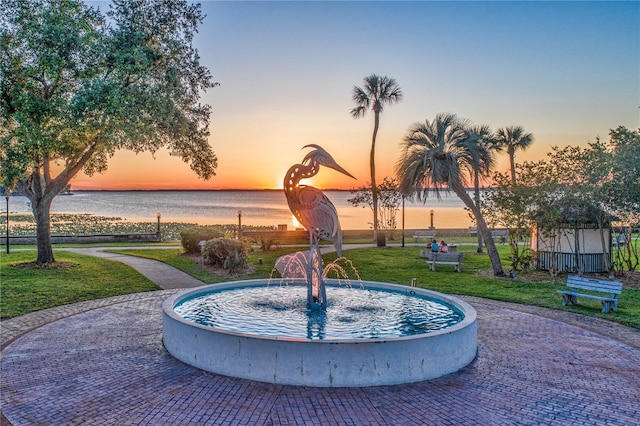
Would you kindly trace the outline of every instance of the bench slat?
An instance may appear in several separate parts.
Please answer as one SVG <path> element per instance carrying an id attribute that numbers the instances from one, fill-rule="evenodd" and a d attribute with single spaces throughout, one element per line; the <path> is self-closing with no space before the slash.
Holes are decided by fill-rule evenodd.
<path id="1" fill-rule="evenodd" d="M 583 286 L 569 285 L 568 283 L 567 287 L 574 289 L 574 291 L 578 289 L 597 292 L 601 292 L 615 294 L 621 294 L 621 290 L 616 288 L 610 288 L 591 286 Z"/>
<path id="2" fill-rule="evenodd" d="M 437 261 L 462 261 L 464 257 L 464 252 L 449 252 L 445 253 L 441 252 L 434 252 L 427 250 L 420 250 L 420 257 L 422 257 L 431 260 L 435 259 Z"/>
<path id="3" fill-rule="evenodd" d="M 567 286 L 572 288 L 576 288 L 593 291 L 609 292 L 615 294 L 621 294 L 622 287 L 622 283 L 618 281 L 610 281 L 587 278 L 575 276 L 569 276 L 567 279 Z"/>
<path id="4" fill-rule="evenodd" d="M 593 295 L 587 294 L 568 291 L 558 291 L 558 293 L 570 295 L 578 296 L 586 298 L 601 300 L 606 300 L 613 301 L 618 300 L 614 297 L 608 297 Z"/>
<path id="5" fill-rule="evenodd" d="M 416 231 L 413 236 L 413 237 L 417 243 L 420 239 L 426 239 L 431 240 L 435 238 L 436 234 L 436 232 L 430 231 Z"/>

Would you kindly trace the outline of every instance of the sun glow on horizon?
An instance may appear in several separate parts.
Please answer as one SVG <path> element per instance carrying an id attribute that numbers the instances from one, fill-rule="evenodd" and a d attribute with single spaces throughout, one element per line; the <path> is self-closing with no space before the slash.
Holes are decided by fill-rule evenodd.
<path id="1" fill-rule="evenodd" d="M 79 172 L 69 183 L 73 191 L 151 191 L 155 190 L 232 191 L 283 190 L 288 168 L 303 161 L 314 145 L 320 145 L 357 180 L 322 166 L 317 175 L 300 183 L 320 189 L 346 191 L 371 186 L 370 155 L 375 116 L 370 112 L 356 121 L 351 114 L 353 86 L 361 86 L 363 77 L 374 73 L 395 78 L 403 91 L 403 101 L 385 108 L 379 119 L 375 142 L 375 182 L 395 177 L 395 166 L 402 153 L 401 142 L 412 124 L 432 120 L 437 113 L 450 112 L 479 125 L 486 124 L 493 130 L 519 124 L 536 139 L 530 149 L 517 151 L 515 163 L 544 160 L 553 147 L 584 146 L 598 137 L 607 141 L 609 130 L 621 125 L 631 129 L 638 128 L 640 29 L 637 22 L 640 2 L 240 2 L 200 1 L 204 19 L 193 38 L 193 47 L 201 53 L 200 61 L 220 86 L 202 91 L 200 102 L 211 107 L 209 143 L 217 158 L 216 174 L 207 181 L 198 177 L 191 167 L 164 147 L 153 153 L 119 150 L 109 159 L 107 172 L 90 176 Z M 387 22 L 395 27 L 388 37 L 379 37 L 379 27 L 370 23 Z M 507 154 L 498 154 L 496 170 L 505 173 L 510 168 Z M 435 42 L 434 55 L 416 55 L 423 45 Z M 377 49 L 390 55 L 371 55 L 371 42 L 377 39 Z M 477 67 L 453 66 L 462 56 Z M 104 6 L 109 0 L 84 0 L 88 4 Z"/>
<path id="2" fill-rule="evenodd" d="M 293 214 L 292 217 L 291 215 L 293 228 L 294 229 L 302 228 L 303 227 L 299 222 Z"/>

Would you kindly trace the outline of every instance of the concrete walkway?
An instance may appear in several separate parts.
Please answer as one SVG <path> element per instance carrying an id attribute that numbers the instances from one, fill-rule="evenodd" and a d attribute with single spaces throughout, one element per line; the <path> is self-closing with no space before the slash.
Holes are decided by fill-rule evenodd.
<path id="1" fill-rule="evenodd" d="M 436 424 L 445 425 L 579 424 L 584 425 L 639 425 L 640 405 L 637 397 L 640 380 L 640 331 L 609 322 L 564 312 L 463 296 L 478 311 L 478 358 L 463 370 L 431 381 L 404 385 L 361 388 L 315 388 L 264 384 L 207 373 L 181 363 L 169 355 L 162 346 L 161 303 L 179 290 L 172 288 L 180 283 L 203 284 L 197 280 L 188 281 L 169 266 L 146 259 L 136 260 L 96 251 L 96 255 L 112 256 L 158 278 L 168 290 L 113 297 L 40 311 L 1 322 L 0 400 L 5 424 L 20 425 L 187 425 L 218 424 L 274 425 L 279 424 L 410 425 Z"/>
<path id="2" fill-rule="evenodd" d="M 201 281 L 181 271 L 166 264 L 152 259 L 148 259 L 140 257 L 123 255 L 114 253 L 110 253 L 104 250 L 119 250 L 115 247 L 104 248 L 92 247 L 90 248 L 63 248 L 62 250 L 104 258 L 124 263 L 135 269 L 150 280 L 163 289 L 191 288 L 201 286 L 205 284 Z M 168 248 L 162 246 L 149 247 L 157 249 Z M 131 249 L 131 247 L 124 247 L 120 249 Z"/>

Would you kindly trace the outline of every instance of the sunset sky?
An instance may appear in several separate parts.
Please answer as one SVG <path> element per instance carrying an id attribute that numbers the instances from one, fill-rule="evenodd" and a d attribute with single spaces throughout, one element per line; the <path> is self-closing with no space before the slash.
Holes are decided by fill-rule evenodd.
<path id="1" fill-rule="evenodd" d="M 312 182 L 317 187 L 350 189 L 369 181 L 368 158 L 374 121 L 371 113 L 357 120 L 350 117 L 352 86 L 361 86 L 364 77 L 374 73 L 395 78 L 403 90 L 405 100 L 383 111 L 377 146 L 377 180 L 393 175 L 393 167 L 400 153 L 399 143 L 409 126 L 447 111 L 495 129 L 520 124 L 536 138 L 530 150 L 517 153 L 516 161 L 543 159 L 552 146 L 583 145 L 599 136 L 607 141 L 609 129 L 622 125 L 635 130 L 640 126 L 640 2 L 614 2 L 236 2 L 204 1 L 202 7 L 206 17 L 195 42 L 203 63 L 221 85 L 203 94 L 203 101 L 213 106 L 210 142 L 219 159 L 218 175 L 208 181 L 200 180 L 180 159 L 159 151 L 156 156 L 119 152 L 110 161 L 109 172 L 89 178 L 79 174 L 72 182 L 72 189 L 247 189 L 280 188 L 287 167 L 302 160 L 304 144 L 321 144 L 357 181 L 325 168 Z M 92 2 L 105 11 L 109 2 Z M 508 165 L 503 157 L 501 167 Z"/>

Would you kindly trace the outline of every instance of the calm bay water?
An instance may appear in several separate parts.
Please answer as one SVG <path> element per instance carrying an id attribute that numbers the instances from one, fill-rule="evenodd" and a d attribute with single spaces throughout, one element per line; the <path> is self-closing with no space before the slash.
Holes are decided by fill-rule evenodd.
<path id="1" fill-rule="evenodd" d="M 287 224 L 289 230 L 295 227 L 283 191 L 75 191 L 73 195 L 60 195 L 54 200 L 51 213 L 86 213 L 100 216 L 117 217 L 131 221 L 155 221 L 157 212 L 162 212 L 162 221 L 207 224 L 236 224 L 238 220 L 238 210 L 242 210 L 242 223 L 248 225 L 272 225 Z M 464 228 L 472 225 L 462 202 L 453 194 L 444 194 L 441 200 L 430 198 L 426 204 L 405 202 L 405 229 L 424 229 L 430 226 L 430 210 L 434 210 L 434 226 L 441 228 Z M 354 196 L 348 191 L 325 191 L 327 195 L 337 208 L 341 223 L 343 229 L 369 229 L 373 214 L 369 208 L 353 207 L 347 200 Z M 11 213 L 32 213 L 26 196 L 11 196 L 9 209 Z M 397 214 L 398 228 L 402 227 L 402 209 Z"/>

